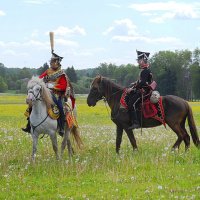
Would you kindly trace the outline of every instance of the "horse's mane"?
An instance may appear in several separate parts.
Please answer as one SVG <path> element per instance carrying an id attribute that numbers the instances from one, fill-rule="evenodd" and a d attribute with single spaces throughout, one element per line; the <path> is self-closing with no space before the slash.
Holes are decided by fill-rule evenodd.
<path id="1" fill-rule="evenodd" d="M 44 100 L 47 107 L 48 108 L 50 108 L 54 103 L 52 99 L 51 93 L 49 89 L 46 86 L 43 80 L 36 76 L 33 76 L 31 80 L 28 82 L 27 89 L 31 89 L 32 88 L 37 84 L 39 84 L 42 88 L 42 90 L 41 95 L 43 100 Z"/>
<path id="2" fill-rule="evenodd" d="M 109 85 L 117 89 L 117 90 L 120 89 L 118 90 L 123 90 L 124 88 L 124 87 L 116 83 L 110 79 L 106 77 L 101 77 L 102 82 L 107 84 L 108 85 Z"/>

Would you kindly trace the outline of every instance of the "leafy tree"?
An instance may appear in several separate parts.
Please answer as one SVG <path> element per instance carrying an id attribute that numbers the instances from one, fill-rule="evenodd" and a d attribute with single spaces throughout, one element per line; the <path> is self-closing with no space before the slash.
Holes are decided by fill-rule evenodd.
<path id="1" fill-rule="evenodd" d="M 173 94 L 184 98 L 189 100 L 193 98 L 200 99 L 200 49 L 198 47 L 192 52 L 188 50 L 172 51 L 160 51 L 154 54 L 150 60 L 150 67 L 153 73 L 154 77 L 158 84 L 158 89 L 162 95 Z M 123 65 L 118 66 L 118 65 L 111 63 L 101 63 L 97 68 L 93 68 L 81 70 L 75 70 L 73 66 L 66 69 L 66 72 L 73 84 L 75 88 L 75 93 L 86 93 L 89 91 L 89 87 L 94 77 L 99 74 L 109 78 L 123 86 L 129 86 L 131 82 L 133 82 L 137 80 L 140 72 L 139 68 L 131 64 Z M 0 75 L 1 79 L 0 81 L 1 91 L 11 90 L 15 90 L 19 92 L 24 92 L 26 87 L 25 81 L 29 80 L 31 76 L 36 74 L 39 75 L 46 71 L 49 67 L 47 63 L 44 63 L 44 65 L 38 69 L 20 68 L 6 68 L 4 64 L 0 63 Z"/>
<path id="2" fill-rule="evenodd" d="M 158 90 L 164 95 L 167 95 L 172 94 L 170 95 L 175 95 L 176 91 L 176 74 L 172 73 L 170 69 L 166 69 L 166 72 L 162 74 L 159 78 L 160 82 L 159 80 Z"/>
<path id="3" fill-rule="evenodd" d="M 74 83 L 72 83 L 74 90 L 76 94 L 87 94 L 89 92 L 89 88 L 87 88 L 82 85 Z"/>
<path id="4" fill-rule="evenodd" d="M 192 87 L 191 96 L 195 97 L 193 98 L 196 99 L 200 99 L 200 86 L 199 88 L 200 84 L 200 67 L 198 63 L 194 63 L 191 67 L 190 69 L 191 73 L 191 77 Z"/>
<path id="5" fill-rule="evenodd" d="M 71 82 L 76 83 L 77 81 L 77 76 L 73 66 L 70 68 L 69 66 L 66 70 L 66 73 Z"/>
<path id="6" fill-rule="evenodd" d="M 200 49 L 198 48 L 196 48 L 193 52 L 193 63 L 197 63 L 196 64 L 200 65 Z"/>
<path id="7" fill-rule="evenodd" d="M 190 80 L 188 79 L 189 69 L 189 68 L 192 63 L 192 52 L 188 50 L 180 50 L 182 51 L 177 51 L 175 52 L 177 56 L 176 59 L 176 60 L 178 67 L 176 71 L 177 82 L 176 87 L 176 91 L 177 95 L 185 99 L 188 99 L 188 93 L 190 89 L 189 84 L 190 84 L 189 82 Z"/>
<path id="8" fill-rule="evenodd" d="M 6 83 L 3 78 L 3 77 L 0 76 L 0 92 L 6 92 L 8 88 L 7 84 Z"/>
<path id="9" fill-rule="evenodd" d="M 152 69 L 154 76 L 158 83 L 158 87 L 159 89 L 163 95 L 168 94 L 173 94 L 181 97 L 187 99 L 189 98 L 190 85 L 190 81 L 188 78 L 188 74 L 190 74 L 190 67 L 192 63 L 192 52 L 188 50 L 183 50 L 179 51 L 174 51 L 176 52 L 168 51 L 161 51 L 157 53 L 152 57 L 151 62 Z"/>
<path id="10" fill-rule="evenodd" d="M 18 75 L 18 79 L 20 79 L 29 78 L 29 80 L 32 76 L 32 74 L 29 68 L 22 68 L 24 69 L 20 69 Z"/>
<path id="11" fill-rule="evenodd" d="M 22 81 L 21 84 L 20 89 L 20 93 L 26 93 L 27 91 L 27 81 Z"/>
<path id="12" fill-rule="evenodd" d="M 77 82 L 77 85 L 84 87 L 88 89 L 90 88 L 91 83 L 93 79 L 93 78 L 88 77 L 84 76 L 83 75 L 82 79 Z"/>
<path id="13" fill-rule="evenodd" d="M 0 63 L 0 76 L 5 77 L 6 73 L 6 69 L 4 65 L 5 64 Z"/>
<path id="14" fill-rule="evenodd" d="M 47 63 L 47 62 L 43 64 L 44 65 L 40 67 L 37 71 L 37 75 L 40 75 L 46 71 L 49 67 L 49 65 Z"/>

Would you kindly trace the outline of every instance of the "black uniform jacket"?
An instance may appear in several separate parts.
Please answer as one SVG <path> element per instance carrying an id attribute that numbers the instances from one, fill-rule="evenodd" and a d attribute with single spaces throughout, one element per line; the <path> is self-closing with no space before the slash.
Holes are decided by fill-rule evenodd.
<path id="1" fill-rule="evenodd" d="M 151 84 L 152 80 L 153 79 L 151 70 L 149 68 L 145 68 L 141 71 L 140 76 L 140 80 L 139 78 L 138 83 L 136 87 L 139 88 L 143 88 L 148 87 L 149 84 Z"/>

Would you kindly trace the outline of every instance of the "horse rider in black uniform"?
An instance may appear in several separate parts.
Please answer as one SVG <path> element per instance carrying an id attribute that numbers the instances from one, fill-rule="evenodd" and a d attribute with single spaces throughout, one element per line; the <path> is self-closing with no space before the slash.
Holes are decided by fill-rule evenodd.
<path id="1" fill-rule="evenodd" d="M 140 124 L 138 120 L 137 111 L 137 107 L 141 101 L 142 97 L 143 94 L 144 96 L 150 92 L 150 87 L 148 86 L 152 83 L 153 79 L 152 73 L 150 69 L 149 68 L 148 58 L 150 54 L 151 53 L 138 51 L 136 49 L 137 55 L 137 61 L 141 70 L 139 78 L 140 79 L 133 83 L 132 83 L 129 89 L 128 90 L 128 107 L 130 114 L 132 125 L 128 128 L 131 129 L 135 129 L 140 127 Z"/>

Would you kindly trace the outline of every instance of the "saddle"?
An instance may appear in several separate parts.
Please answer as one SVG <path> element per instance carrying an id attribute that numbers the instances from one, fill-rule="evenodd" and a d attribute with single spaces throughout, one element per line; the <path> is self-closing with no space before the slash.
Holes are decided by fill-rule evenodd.
<path id="1" fill-rule="evenodd" d="M 52 119 L 57 120 L 58 119 L 60 115 L 59 110 L 56 104 L 55 104 L 51 106 L 52 107 L 47 110 L 48 114 Z"/>
<path id="2" fill-rule="evenodd" d="M 60 115 L 59 110 L 56 104 L 52 105 L 47 111 L 47 112 L 50 118 L 55 119 L 53 120 L 57 120 L 58 119 Z M 30 114 L 32 109 L 29 105 L 24 114 L 27 118 L 31 115 Z"/>
<path id="3" fill-rule="evenodd" d="M 162 98 L 160 95 L 158 102 L 154 103 L 153 103 L 150 101 L 151 97 L 151 93 L 148 95 L 146 95 L 142 106 L 142 102 L 139 103 L 138 108 L 138 112 L 141 112 L 142 110 L 143 117 L 147 119 L 148 118 L 152 118 L 157 120 L 163 124 L 166 128 L 165 117 L 165 115 L 163 106 L 162 102 Z M 120 101 L 120 107 L 128 110 L 128 106 L 126 100 L 127 92 L 127 88 L 125 88 L 122 94 Z"/>

